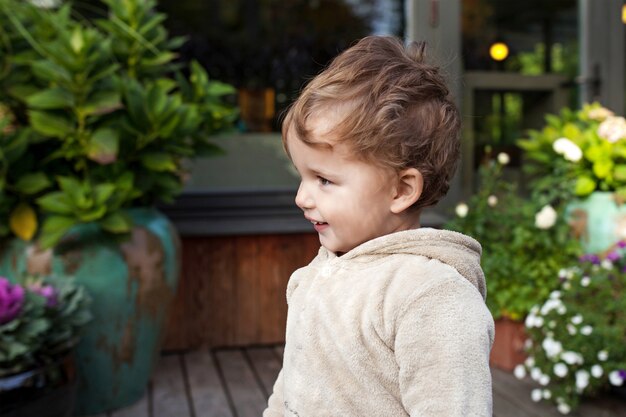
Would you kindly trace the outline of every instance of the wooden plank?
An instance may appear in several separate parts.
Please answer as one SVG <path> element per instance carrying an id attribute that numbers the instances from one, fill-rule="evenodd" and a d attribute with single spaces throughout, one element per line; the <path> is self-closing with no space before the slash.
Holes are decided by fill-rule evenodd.
<path id="1" fill-rule="evenodd" d="M 493 386 L 494 396 L 504 399 L 518 408 L 522 415 L 530 416 L 553 417 L 561 417 L 562 415 L 558 412 L 553 404 L 546 401 L 533 402 L 530 395 L 531 390 L 536 387 L 519 380 L 513 375 L 497 368 L 492 368 Z"/>
<path id="2" fill-rule="evenodd" d="M 246 349 L 246 353 L 258 378 L 261 382 L 266 399 L 273 391 L 273 386 L 280 371 L 282 364 L 271 347 L 250 348 Z"/>
<path id="3" fill-rule="evenodd" d="M 146 393 L 140 400 L 133 404 L 127 407 L 120 409 L 114 411 L 110 413 L 110 417 L 149 417 L 149 399 L 150 395 L 146 392 Z"/>
<path id="4" fill-rule="evenodd" d="M 284 345 L 279 345 L 274 348 L 275 355 L 276 354 L 281 362 L 282 362 L 284 355 Z"/>
<path id="5" fill-rule="evenodd" d="M 154 374 L 152 387 L 153 417 L 187 417 L 191 416 L 190 409 L 187 398 L 181 365 L 181 359 L 178 354 L 161 356 Z"/>
<path id="6" fill-rule="evenodd" d="M 265 408 L 267 403 L 261 388 L 257 382 L 252 371 L 240 350 L 221 350 L 215 352 L 216 357 L 226 383 L 227 395 L 230 395 L 238 417 L 259 417 Z"/>
<path id="7" fill-rule="evenodd" d="M 233 417 L 233 415 L 217 371 L 215 367 L 211 353 L 207 350 L 203 350 L 184 354 L 184 360 L 191 399 L 195 417 Z"/>

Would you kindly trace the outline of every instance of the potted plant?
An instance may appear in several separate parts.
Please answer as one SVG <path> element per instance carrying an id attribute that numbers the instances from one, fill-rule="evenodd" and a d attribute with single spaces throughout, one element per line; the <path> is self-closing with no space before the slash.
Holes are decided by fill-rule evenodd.
<path id="1" fill-rule="evenodd" d="M 529 375 L 538 384 L 531 392 L 532 401 L 551 400 L 562 414 L 568 414 L 576 408 L 583 397 L 589 397 L 611 388 L 615 390 L 626 387 L 626 352 L 624 348 L 626 341 L 626 298 L 623 293 L 626 286 L 626 242 L 620 240 L 603 259 L 594 254 L 581 256 L 579 262 L 558 272 L 559 287 L 547 297 L 532 308 L 525 322 L 529 340 L 527 344 L 528 357 L 524 364 L 515 369 L 516 376 L 521 379 Z"/>
<path id="2" fill-rule="evenodd" d="M 515 184 L 504 180 L 502 176 L 504 166 L 510 161 L 507 153 L 500 153 L 495 160 L 490 159 L 479 168 L 481 183 L 477 192 L 466 202 L 459 203 L 456 208 L 456 217 L 445 226 L 474 237 L 481 243 L 483 250 L 481 261 L 487 284 L 487 304 L 496 322 L 496 338 L 492 350 L 491 363 L 509 372 L 524 359 L 524 344 L 523 321 L 533 305 L 547 296 L 559 283 L 554 278 L 563 264 L 576 257 L 579 252 L 577 241 L 570 238 L 569 228 L 562 212 L 551 195 L 535 193 L 525 197 L 521 195 Z"/>
<path id="3" fill-rule="evenodd" d="M 6 275 L 27 272 L 71 274 L 93 295 L 93 319 L 78 347 L 79 379 L 78 413 L 93 414 L 129 404 L 142 396 L 158 352 L 162 325 L 176 288 L 179 265 L 180 247 L 177 235 L 169 220 L 155 209 L 157 202 L 170 202 L 181 191 L 185 177 L 185 160 L 216 151 L 210 136 L 230 128 L 238 114 L 225 98 L 236 91 L 231 86 L 209 79 L 204 68 L 193 61 L 189 66 L 175 61 L 182 38 L 170 38 L 162 24 L 166 16 L 154 10 L 155 0 L 104 0 L 103 18 L 85 21 L 70 3 L 45 10 L 26 1 L 0 0 L 0 232 L 7 239 L 0 257 L 0 271 Z"/>
<path id="4" fill-rule="evenodd" d="M 73 410 L 76 390 L 76 379 L 72 353 L 83 327 L 90 319 L 89 298 L 85 290 L 76 284 L 73 278 L 49 276 L 44 277 L 26 276 L 14 282 L 0 276 L 0 415 L 4 417 L 21 415 L 54 416 L 70 416 Z"/>
<path id="5" fill-rule="evenodd" d="M 569 205 L 567 213 L 571 220 L 573 229 L 582 242 L 586 253 L 599 253 L 608 249 L 617 241 L 626 237 L 626 207 L 622 204 L 626 197 L 626 119 L 616 116 L 598 103 L 584 105 L 580 111 L 574 111 L 564 108 L 559 115 L 546 115 L 547 124 L 543 129 L 529 131 L 528 138 L 518 141 L 519 146 L 523 148 L 528 161 L 526 165 L 527 172 L 535 178 L 533 188 L 540 190 L 561 190 L 565 203 Z"/>

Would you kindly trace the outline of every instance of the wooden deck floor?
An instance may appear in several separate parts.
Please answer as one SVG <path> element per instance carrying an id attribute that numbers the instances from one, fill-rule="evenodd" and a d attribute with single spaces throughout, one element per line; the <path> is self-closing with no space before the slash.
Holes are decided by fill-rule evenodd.
<path id="1" fill-rule="evenodd" d="M 95 417 L 260 417 L 281 365 L 282 346 L 268 347 L 254 347 L 242 349 L 229 349 L 198 351 L 181 354 L 167 354 L 162 356 L 146 394 L 140 401 L 130 407 Z M 514 376 L 493 368 L 494 417 L 554 417 L 561 416 L 554 408 L 545 402 L 535 403 L 530 400 L 530 392 L 533 387 L 531 380 L 518 381 Z M 577 417 L 626 417 L 626 402 L 609 396 L 600 400 L 586 401 L 577 412 L 569 415 Z"/>

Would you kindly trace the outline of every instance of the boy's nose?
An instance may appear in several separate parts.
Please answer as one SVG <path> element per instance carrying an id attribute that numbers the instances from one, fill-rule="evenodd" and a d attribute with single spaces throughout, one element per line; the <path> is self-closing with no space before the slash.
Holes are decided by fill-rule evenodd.
<path id="1" fill-rule="evenodd" d="M 305 186 L 301 183 L 298 190 L 295 200 L 296 205 L 302 209 L 309 209 L 313 207 L 313 201 L 311 195 L 306 191 Z"/>

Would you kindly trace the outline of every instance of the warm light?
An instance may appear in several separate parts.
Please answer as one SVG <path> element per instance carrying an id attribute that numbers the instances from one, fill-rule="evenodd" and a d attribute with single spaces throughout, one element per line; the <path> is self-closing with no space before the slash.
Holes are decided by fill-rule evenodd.
<path id="1" fill-rule="evenodd" d="M 622 21 L 625 25 L 626 23 L 626 5 L 625 3 L 622 7 Z"/>
<path id="2" fill-rule="evenodd" d="M 509 53 L 509 49 L 507 45 L 503 42 L 496 42 L 491 45 L 489 52 L 492 59 L 496 61 L 503 61 L 508 57 Z"/>

